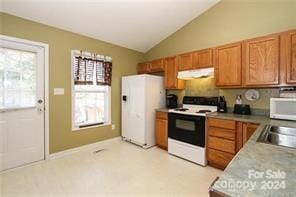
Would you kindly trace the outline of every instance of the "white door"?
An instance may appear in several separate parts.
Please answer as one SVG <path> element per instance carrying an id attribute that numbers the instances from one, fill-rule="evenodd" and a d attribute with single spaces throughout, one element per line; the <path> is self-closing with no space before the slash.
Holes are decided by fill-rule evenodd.
<path id="1" fill-rule="evenodd" d="M 44 159 L 45 154 L 44 153 L 44 48 L 32 45 L 11 41 L 4 38 L 0 38 L 0 171 L 8 169 Z"/>
<path id="2" fill-rule="evenodd" d="M 122 136 L 135 143 L 142 145 L 146 144 L 145 139 L 145 96 L 146 98 L 145 91 L 145 75 L 139 75 L 137 76 L 122 77 Z"/>

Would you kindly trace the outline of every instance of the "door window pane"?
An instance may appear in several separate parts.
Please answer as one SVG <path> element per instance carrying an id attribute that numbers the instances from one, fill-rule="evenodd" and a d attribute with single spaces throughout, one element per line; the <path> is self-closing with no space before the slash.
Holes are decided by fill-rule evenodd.
<path id="1" fill-rule="evenodd" d="M 76 92 L 75 95 L 75 125 L 85 125 L 99 123 L 104 123 L 105 121 L 105 93 L 103 92 Z"/>
<path id="2" fill-rule="evenodd" d="M 4 48 L 0 48 L 0 109 L 11 108 L 18 108 L 31 107 L 35 106 L 36 102 L 36 58 L 37 54 L 32 52 L 23 51 Z"/>

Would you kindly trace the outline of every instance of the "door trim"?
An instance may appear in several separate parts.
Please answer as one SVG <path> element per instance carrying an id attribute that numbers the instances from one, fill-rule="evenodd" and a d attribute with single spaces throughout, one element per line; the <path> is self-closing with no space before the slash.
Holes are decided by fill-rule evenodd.
<path id="1" fill-rule="evenodd" d="M 44 160 L 50 159 L 49 158 L 49 45 L 45 43 L 38 42 L 19 38 L 4 35 L 0 34 L 0 40 L 3 40 L 15 42 L 23 44 L 27 44 L 39 47 L 42 47 L 44 50 L 44 103 L 44 130 Z"/>

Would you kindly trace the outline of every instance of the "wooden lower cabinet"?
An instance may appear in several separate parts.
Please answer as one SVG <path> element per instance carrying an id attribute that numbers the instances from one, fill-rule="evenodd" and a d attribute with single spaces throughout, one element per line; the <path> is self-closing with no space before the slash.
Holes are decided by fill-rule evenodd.
<path id="1" fill-rule="evenodd" d="M 233 140 L 224 139 L 220 137 L 216 137 L 208 136 L 208 147 L 213 149 L 218 150 L 229 153 L 234 154 L 236 153 L 235 146 L 235 141 Z"/>
<path id="2" fill-rule="evenodd" d="M 225 169 L 225 168 L 233 158 L 234 156 L 234 154 L 227 153 L 222 151 L 219 151 L 214 149 L 208 148 L 207 151 L 207 159 L 210 165 L 217 168 L 221 169 Z"/>
<path id="3" fill-rule="evenodd" d="M 156 143 L 158 147 L 162 148 L 167 150 L 168 145 L 168 113 L 164 112 L 156 112 L 156 118 L 155 129 Z"/>
<path id="4" fill-rule="evenodd" d="M 228 164 L 232 159 L 234 156 L 236 152 L 236 143 L 235 139 L 236 125 L 236 121 L 231 120 L 227 120 L 212 118 L 208 118 L 208 125 L 207 148 L 207 159 L 210 165 L 217 168 L 221 169 L 225 169 Z"/>
<path id="5" fill-rule="evenodd" d="M 214 136 L 219 137 L 230 140 L 235 140 L 236 134 L 235 135 L 235 130 L 223 128 L 215 127 L 210 127 L 209 126 L 208 131 L 209 136 Z"/>
<path id="6" fill-rule="evenodd" d="M 251 136 L 256 130 L 258 128 L 258 124 L 249 123 L 245 123 L 237 121 L 231 120 L 227 120 L 215 118 L 208 118 L 207 123 L 208 123 L 207 134 L 208 134 L 207 139 L 207 159 L 210 165 L 217 168 L 224 170 L 235 155 L 243 146 Z"/>
<path id="7" fill-rule="evenodd" d="M 259 125 L 258 124 L 244 123 L 243 122 L 242 135 L 242 141 L 243 145 L 247 142 L 254 132 L 255 132 Z"/>

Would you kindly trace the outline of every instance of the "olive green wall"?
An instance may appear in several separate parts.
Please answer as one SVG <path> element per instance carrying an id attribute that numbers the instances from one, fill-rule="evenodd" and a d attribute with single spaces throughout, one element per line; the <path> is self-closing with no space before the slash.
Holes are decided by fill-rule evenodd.
<path id="1" fill-rule="evenodd" d="M 182 53 L 216 46 L 228 43 L 271 33 L 288 30 L 296 27 L 296 16 L 295 12 L 296 8 L 296 0 L 223 0 L 210 9 L 161 42 L 157 45 L 148 51 L 145 55 L 146 60 L 156 59 L 161 57 L 174 55 Z"/>
<path id="2" fill-rule="evenodd" d="M 275 32 L 279 32 L 291 29 L 296 28 L 296 0 L 222 0 L 218 4 L 213 7 L 155 46 L 145 54 L 145 60 L 150 60 L 162 57 L 169 56 L 201 49 L 213 47 L 232 42 L 250 38 Z M 174 93 L 180 96 L 179 101 L 181 103 L 183 95 L 206 95 L 210 96 L 219 94 L 225 96 L 228 102 L 228 106 L 232 107 L 235 102 L 235 97 L 238 93 L 244 95 L 245 89 L 216 90 L 214 85 L 214 81 L 206 79 L 198 79 L 186 82 L 186 91 L 169 91 L 169 93 Z M 278 88 L 270 88 L 268 89 L 259 89 L 261 96 L 259 100 L 254 102 L 247 101 L 243 98 L 244 103 L 250 104 L 252 108 L 261 109 L 269 109 L 269 97 L 278 96 Z"/>
<path id="3" fill-rule="evenodd" d="M 144 54 L 121 47 L 97 40 L 55 28 L 6 14 L 0 13 L 0 34 L 41 42 L 49 44 L 49 105 L 50 153 L 52 153 L 87 144 L 92 143 L 106 139 L 120 136 L 120 117 L 121 110 L 120 101 L 121 85 L 120 81 L 122 75 L 130 75 L 136 73 L 136 64 L 142 60 Z M 111 131 L 111 126 L 107 126 L 83 130 L 72 132 L 71 127 L 71 77 L 70 70 L 71 66 L 70 57 L 72 49 L 80 49 L 84 51 L 93 52 L 112 57 L 113 61 L 112 82 L 112 99 L 111 103 L 112 111 L 112 123 L 116 125 L 116 129 Z M 53 87 L 65 88 L 65 96 L 53 96 Z"/>

